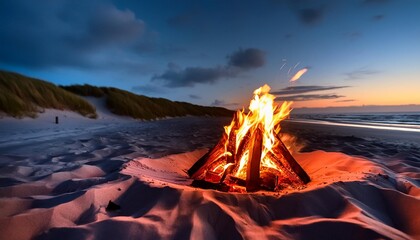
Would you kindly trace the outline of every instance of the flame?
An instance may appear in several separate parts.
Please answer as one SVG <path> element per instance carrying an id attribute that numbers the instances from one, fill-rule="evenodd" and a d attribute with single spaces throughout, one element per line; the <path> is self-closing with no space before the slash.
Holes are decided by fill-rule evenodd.
<path id="1" fill-rule="evenodd" d="M 290 82 L 292 82 L 296 81 L 304 74 L 308 71 L 308 68 L 306 67 L 304 68 L 303 68 L 296 73 L 290 80 Z"/>
<path id="2" fill-rule="evenodd" d="M 229 138 L 233 130 L 236 137 L 234 144 L 233 149 L 229 150 L 229 141 L 226 141 L 224 149 L 224 153 L 219 156 L 223 157 L 236 156 L 240 158 L 231 174 L 236 177 L 242 179 L 246 178 L 246 169 L 248 162 L 249 154 L 249 149 L 245 149 L 243 153 L 239 156 L 241 148 L 240 144 L 247 140 L 244 138 L 250 138 L 249 133 L 254 132 L 258 127 L 262 132 L 262 151 L 260 164 L 262 169 L 273 169 L 281 171 L 279 166 L 268 155 L 270 152 L 274 154 L 273 150 L 276 146 L 277 143 L 275 135 L 277 135 L 281 129 L 280 122 L 289 116 L 292 102 L 285 102 L 280 106 L 274 103 L 275 96 L 269 93 L 271 88 L 266 84 L 265 85 L 255 90 L 253 98 L 250 103 L 248 114 L 243 109 L 237 112 L 234 119 L 229 126 L 225 126 L 225 135 Z M 221 174 L 232 164 L 225 161 L 216 165 L 211 171 Z"/>

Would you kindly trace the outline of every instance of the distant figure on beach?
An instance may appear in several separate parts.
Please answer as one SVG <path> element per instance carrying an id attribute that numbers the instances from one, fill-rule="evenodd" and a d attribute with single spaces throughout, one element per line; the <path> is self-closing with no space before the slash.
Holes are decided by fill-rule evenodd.
<path id="1" fill-rule="evenodd" d="M 55 124 L 58 124 L 59 123 L 59 119 L 57 115 L 55 118 Z"/>

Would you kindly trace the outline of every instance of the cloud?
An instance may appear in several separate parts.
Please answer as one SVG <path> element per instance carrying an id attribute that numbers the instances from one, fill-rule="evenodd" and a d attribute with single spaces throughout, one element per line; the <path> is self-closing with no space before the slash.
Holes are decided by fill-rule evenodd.
<path id="1" fill-rule="evenodd" d="M 319 91 L 323 91 L 339 89 L 350 87 L 348 86 L 321 86 L 309 85 L 307 86 L 292 86 L 281 89 L 279 91 L 275 91 L 270 94 L 277 95 L 288 95 L 306 93 Z"/>
<path id="2" fill-rule="evenodd" d="M 374 75 L 380 73 L 380 72 L 375 70 L 369 69 L 365 67 L 363 68 L 362 68 L 355 70 L 351 72 L 343 73 L 348 77 L 345 79 L 350 80 L 356 80 L 363 79 L 372 75 Z"/>
<path id="3" fill-rule="evenodd" d="M 374 16 L 373 15 L 372 20 L 376 21 L 379 21 L 385 18 L 385 15 L 381 14 L 379 14 Z"/>
<path id="4" fill-rule="evenodd" d="M 337 100 L 333 102 L 352 102 L 357 100 L 353 99 L 344 99 L 342 100 Z"/>
<path id="5" fill-rule="evenodd" d="M 301 0 L 288 0 L 288 4 L 293 13 L 297 16 L 299 21 L 304 24 L 308 26 L 312 26 L 322 21 L 324 17 L 326 12 L 326 8 L 328 1 L 321 1 Z"/>
<path id="6" fill-rule="evenodd" d="M 211 106 L 215 106 L 228 107 L 232 107 L 239 106 L 239 103 L 227 103 L 223 100 L 215 99 L 211 104 Z"/>
<path id="7" fill-rule="evenodd" d="M 156 75 L 152 77 L 152 81 L 161 80 L 165 82 L 165 86 L 170 87 L 192 87 L 198 83 L 212 84 L 222 78 L 229 77 L 236 77 L 236 72 L 228 69 L 224 67 L 206 68 L 200 67 L 189 67 L 182 70 L 167 69 L 164 73 L 160 75 Z"/>
<path id="8" fill-rule="evenodd" d="M 324 15 L 324 11 L 323 8 L 319 7 L 320 8 L 308 8 L 300 9 L 298 12 L 299 19 L 305 24 L 308 25 L 312 25 L 317 23 L 321 21 Z"/>
<path id="9" fill-rule="evenodd" d="M 345 96 L 333 94 L 304 94 L 302 95 L 293 95 L 278 97 L 277 96 L 276 101 L 305 101 L 316 100 L 335 99 L 345 97 Z"/>
<path id="10" fill-rule="evenodd" d="M 231 66 L 241 68 L 246 70 L 256 68 L 262 67 L 265 63 L 265 52 L 259 49 L 253 48 L 250 48 L 246 49 L 240 49 L 231 54 L 232 55 L 227 56 L 228 60 L 228 65 Z"/>
<path id="11" fill-rule="evenodd" d="M 224 78 L 236 78 L 240 72 L 245 71 L 263 66 L 265 62 L 265 54 L 261 50 L 254 48 L 243 49 L 245 50 L 240 49 L 227 57 L 229 62 L 225 66 L 207 67 L 188 67 L 182 70 L 176 63 L 168 63 L 168 68 L 163 74 L 157 74 L 152 77 L 152 81 L 163 81 L 166 87 L 192 87 L 198 84 L 212 84 Z"/>
<path id="12" fill-rule="evenodd" d="M 190 93 L 189 98 L 194 99 L 201 99 L 201 97 L 197 95 L 191 94 Z"/>
<path id="13" fill-rule="evenodd" d="M 145 30 L 145 23 L 141 20 L 136 18 L 135 14 L 129 10 L 120 10 L 112 5 L 100 5 L 93 11 L 87 11 L 84 19 L 81 20 L 83 24 L 78 25 L 79 29 L 79 34 L 72 34 L 66 37 L 67 40 L 75 44 L 76 47 L 81 46 L 88 48 L 105 46 L 109 44 L 120 43 L 125 43 L 136 40 L 141 37 Z M 68 10 L 64 13 L 71 16 L 63 16 L 60 18 L 69 24 L 74 24 L 77 22 L 73 21 L 74 14 L 80 14 L 80 9 L 75 9 L 73 10 Z"/>
<path id="14" fill-rule="evenodd" d="M 46 4 L 34 4 L 29 1 L 0 1 L 0 38 L 2 42 L 0 46 L 0 62 L 10 65 L 22 66 L 33 68 L 70 67 L 85 68 L 102 68 L 103 64 L 100 60 L 111 50 L 116 50 L 120 52 L 131 52 L 137 46 L 143 46 L 143 51 L 148 43 L 155 41 L 143 20 L 139 19 L 132 11 L 126 9 L 122 10 L 109 3 L 97 1 L 65 1 L 61 0 L 51 1 Z"/>

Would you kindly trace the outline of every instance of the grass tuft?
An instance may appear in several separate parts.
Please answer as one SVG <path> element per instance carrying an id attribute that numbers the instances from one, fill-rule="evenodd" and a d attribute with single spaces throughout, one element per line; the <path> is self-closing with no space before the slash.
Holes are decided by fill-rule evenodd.
<path id="1" fill-rule="evenodd" d="M 99 87 L 88 85 L 73 85 L 71 86 L 61 86 L 62 88 L 79 95 L 100 97 L 105 96 L 107 105 L 110 111 L 118 115 L 128 116 L 137 119 L 149 120 L 167 117 L 177 117 L 190 115 L 195 116 L 232 116 L 234 111 L 219 107 L 212 107 L 200 106 L 184 102 L 176 102 L 161 98 L 153 98 L 135 94 L 130 92 L 115 88 Z"/>
<path id="2" fill-rule="evenodd" d="M 4 71 L 0 71 L 0 111 L 2 111 L 8 115 L 18 118 L 26 116 L 32 117 L 36 117 L 37 113 L 44 108 L 51 108 L 63 110 L 69 110 L 80 113 L 81 115 L 92 118 L 97 118 L 96 109 L 91 104 L 79 96 L 56 86 L 51 83 L 33 78 L 28 77 L 15 73 Z"/>

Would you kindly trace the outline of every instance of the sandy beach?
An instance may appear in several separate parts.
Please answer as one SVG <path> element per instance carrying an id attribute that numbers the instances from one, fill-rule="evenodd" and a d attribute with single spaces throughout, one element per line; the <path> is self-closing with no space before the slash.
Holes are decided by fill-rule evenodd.
<path id="1" fill-rule="evenodd" d="M 420 170 L 420 133 L 356 128 L 286 121 L 283 125 L 284 141 L 293 145 L 292 154 L 313 180 L 302 189 L 284 189 L 278 192 L 259 191 L 251 194 L 230 193 L 194 188 L 185 172 L 192 164 L 217 142 L 222 133 L 223 126 L 229 123 L 229 118 L 209 118 L 187 117 L 145 122 L 110 117 L 97 120 L 74 118 L 68 113 L 57 126 L 52 121 L 53 112 L 36 119 L 17 120 L 5 118 L 0 120 L 0 239 L 226 239 L 418 239 L 420 235 Z M 117 208 L 109 208 L 110 201 L 116 204 Z"/>

